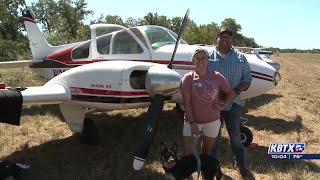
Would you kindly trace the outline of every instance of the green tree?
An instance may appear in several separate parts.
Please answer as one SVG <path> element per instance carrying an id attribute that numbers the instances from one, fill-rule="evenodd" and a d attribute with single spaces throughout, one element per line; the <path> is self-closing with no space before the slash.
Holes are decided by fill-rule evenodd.
<path id="1" fill-rule="evenodd" d="M 99 18 L 95 19 L 90 21 L 90 24 L 98 24 L 105 23 L 105 18 L 103 14 L 101 14 Z"/>
<path id="2" fill-rule="evenodd" d="M 199 27 L 199 36 L 200 41 L 197 43 L 204 44 L 216 44 L 216 38 L 218 30 L 218 25 L 216 23 L 212 22 L 211 24 L 201 25 Z"/>
<path id="3" fill-rule="evenodd" d="M 237 24 L 235 19 L 229 18 L 227 18 L 221 22 L 221 27 L 229 27 L 236 33 L 240 32 L 241 30 L 242 29 L 240 24 Z"/>
<path id="4" fill-rule="evenodd" d="M 199 39 L 198 34 L 199 36 L 199 29 L 197 25 L 193 20 L 189 20 L 188 25 L 185 30 L 183 39 L 187 41 L 190 44 L 198 44 L 200 40 Z"/>
<path id="5" fill-rule="evenodd" d="M 87 16 L 93 13 L 92 11 L 86 9 L 87 7 L 87 3 L 83 0 L 78 0 L 74 1 L 70 0 L 59 0 L 58 3 L 58 11 L 61 15 L 60 20 L 61 21 L 60 25 L 62 29 L 64 32 L 68 32 L 68 36 L 72 39 L 77 41 L 79 33 L 79 30 L 84 27 L 83 19 L 84 21 L 86 17 Z"/>
<path id="6" fill-rule="evenodd" d="M 30 51 L 28 47 L 28 41 L 26 37 L 22 34 L 23 28 L 22 23 L 21 10 L 25 5 L 25 0 L 1 0 L 0 7 L 0 61 L 6 61 L 11 60 L 22 59 L 30 56 Z"/>
<path id="7" fill-rule="evenodd" d="M 121 17 L 117 15 L 108 15 L 105 17 L 105 21 L 106 23 L 115 24 L 124 25 L 124 23 Z"/>
<path id="8" fill-rule="evenodd" d="M 50 33 L 54 31 L 58 28 L 60 27 L 60 15 L 58 12 L 58 4 L 56 1 L 52 0 L 40 0 L 36 3 L 32 3 L 31 10 L 34 15 L 35 20 L 39 23 L 42 24 L 42 28 Z"/>
<path id="9" fill-rule="evenodd" d="M 22 36 L 21 32 L 22 28 L 22 20 L 20 11 L 23 6 L 25 5 L 25 1 L 23 0 L 1 0 L 0 7 L 0 35 L 2 39 L 11 40 L 16 40 Z"/>
<path id="10" fill-rule="evenodd" d="M 168 28 L 170 25 L 170 20 L 165 16 L 160 16 L 156 13 L 148 13 L 142 20 L 142 24 L 149 25 L 157 25 L 161 26 L 166 27 Z"/>
<path id="11" fill-rule="evenodd" d="M 127 18 L 124 24 L 126 27 L 134 27 L 139 25 L 139 21 L 131 17 Z"/>
<path id="12" fill-rule="evenodd" d="M 227 18 L 221 22 L 221 27 L 230 27 L 233 31 L 234 35 L 233 40 L 234 45 L 239 46 L 243 46 L 244 44 L 244 38 L 242 34 L 240 34 L 240 32 L 242 28 L 240 24 L 236 23 L 236 20 L 231 18 Z"/>
<path id="13" fill-rule="evenodd" d="M 168 28 L 173 31 L 177 34 L 178 34 L 183 18 L 181 17 L 173 17 L 171 20 L 170 26 Z"/>
<path id="14" fill-rule="evenodd" d="M 36 17 L 36 20 L 41 24 L 49 43 L 55 44 L 60 43 L 68 43 L 76 41 L 88 39 L 88 27 L 84 25 L 83 21 L 85 20 L 88 15 L 93 14 L 92 10 L 87 10 L 87 3 L 83 0 L 57 0 L 59 1 L 51 0 L 40 0 L 36 3 L 33 3 L 31 8 Z M 58 35 L 58 37 L 54 36 Z"/>
<path id="15" fill-rule="evenodd" d="M 157 13 L 153 13 L 149 12 L 145 17 L 144 15 L 143 22 L 144 24 L 155 25 L 157 24 L 158 15 Z"/>
<path id="16" fill-rule="evenodd" d="M 255 42 L 254 38 L 250 37 L 252 38 L 245 37 L 244 35 L 243 39 L 243 43 L 240 45 L 239 46 L 254 47 L 259 47 L 259 45 Z"/>

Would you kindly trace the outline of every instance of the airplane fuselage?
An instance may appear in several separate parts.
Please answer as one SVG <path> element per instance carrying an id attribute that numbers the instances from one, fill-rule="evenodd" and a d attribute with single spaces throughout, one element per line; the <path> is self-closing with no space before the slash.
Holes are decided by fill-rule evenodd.
<path id="1" fill-rule="evenodd" d="M 73 103 L 86 107 L 106 110 L 125 109 L 144 107 L 148 107 L 150 103 L 151 99 L 145 89 L 141 88 L 133 88 L 131 82 L 135 77 L 139 83 L 143 83 L 143 77 L 138 74 L 131 78 L 129 73 L 141 71 L 146 71 L 149 66 L 150 62 L 153 63 L 167 65 L 169 61 L 164 59 L 170 59 L 170 56 L 172 47 L 166 47 L 163 49 L 159 49 L 156 56 L 151 59 L 130 59 L 130 63 L 125 64 L 124 58 L 118 59 L 102 59 L 96 60 L 74 61 L 70 59 L 66 61 L 62 61 L 50 59 L 45 59 L 42 64 L 38 64 L 31 69 L 49 79 L 53 79 L 49 82 L 54 82 L 59 81 L 67 84 L 71 91 Z M 256 60 L 254 55 L 246 55 L 247 59 L 250 64 L 253 79 L 252 86 L 245 92 L 240 95 L 242 99 L 250 98 L 264 93 L 272 89 L 276 84 L 276 77 L 277 72 L 268 64 L 262 61 Z M 173 69 L 182 76 L 186 73 L 194 69 L 191 59 L 192 52 L 199 47 L 187 45 L 180 45 L 177 56 L 173 62 Z M 168 101 L 182 104 L 182 98 L 180 93 L 177 93 Z M 50 64 L 56 65 L 50 68 Z M 127 64 L 133 64 L 129 67 Z"/>
<path id="2" fill-rule="evenodd" d="M 72 95 L 72 102 L 85 107 L 111 110 L 118 109 L 124 109 L 140 107 L 148 107 L 150 100 L 150 96 L 143 87 L 136 89 L 128 82 L 138 78 L 139 83 L 143 82 L 144 70 L 140 70 L 138 67 L 142 66 L 146 67 L 153 63 L 158 64 L 167 65 L 172 55 L 177 35 L 168 29 L 158 26 L 150 26 L 152 25 L 133 27 L 129 29 L 121 26 L 108 24 L 104 25 L 99 24 L 90 26 L 91 30 L 91 40 L 70 44 L 52 47 L 50 45 L 44 46 L 30 46 L 34 57 L 40 57 L 38 54 L 42 55 L 44 51 L 48 52 L 41 62 L 30 66 L 32 70 L 50 80 L 48 83 L 70 81 L 76 77 L 72 84 L 67 84 Z M 253 78 L 252 86 L 245 92 L 241 93 L 241 98 L 245 99 L 257 96 L 271 90 L 278 82 L 278 72 L 271 66 L 267 63 L 258 59 L 255 55 L 245 54 L 250 65 Z M 191 57 L 194 51 L 198 48 L 205 48 L 209 51 L 213 50 L 214 46 L 205 46 L 189 45 L 182 40 L 176 53 L 173 63 L 173 70 L 177 72 L 182 76 L 186 73 L 194 69 Z M 39 32 L 34 22 L 26 17 L 25 22 L 28 33 Z M 177 93 L 167 100 L 176 103 L 182 103 L 181 93 Z M 29 36 L 30 42 L 34 43 L 44 43 L 44 40 L 37 36 Z M 127 76 L 123 77 L 124 72 L 129 74 L 134 72 L 133 77 Z M 96 32 L 108 32 L 108 33 L 97 35 Z M 130 65 L 130 69 L 120 69 L 127 66 Z M 110 32 L 110 28 L 119 30 Z M 120 64 L 113 61 L 120 61 Z"/>

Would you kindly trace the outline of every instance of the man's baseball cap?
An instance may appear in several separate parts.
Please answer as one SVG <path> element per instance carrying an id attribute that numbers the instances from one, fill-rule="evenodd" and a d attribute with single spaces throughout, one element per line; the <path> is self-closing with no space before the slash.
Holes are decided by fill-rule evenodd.
<path id="1" fill-rule="evenodd" d="M 233 36 L 233 32 L 231 28 L 229 27 L 222 27 L 219 32 L 217 36 L 217 38 L 220 34 L 224 33 L 228 33 L 232 36 Z"/>

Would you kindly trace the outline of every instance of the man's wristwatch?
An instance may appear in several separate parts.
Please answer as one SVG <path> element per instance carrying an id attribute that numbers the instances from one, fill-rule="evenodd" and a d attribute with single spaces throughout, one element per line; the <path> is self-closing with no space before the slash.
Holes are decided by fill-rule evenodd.
<path id="1" fill-rule="evenodd" d="M 234 87 L 234 90 L 238 96 L 241 92 L 241 90 L 240 89 L 236 87 L 235 89 Z"/>

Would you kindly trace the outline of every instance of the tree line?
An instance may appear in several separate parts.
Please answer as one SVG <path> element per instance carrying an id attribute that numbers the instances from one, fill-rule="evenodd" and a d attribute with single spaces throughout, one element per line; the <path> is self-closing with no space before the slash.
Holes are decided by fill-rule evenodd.
<path id="1" fill-rule="evenodd" d="M 94 14 L 93 10 L 88 9 L 86 0 L 40 0 L 37 2 L 32 3 L 30 9 L 35 19 L 40 26 L 48 42 L 53 45 L 57 45 L 79 41 L 87 40 L 89 36 L 90 32 L 89 26 L 84 23 L 89 16 Z M 31 55 L 27 38 L 22 18 L 22 11 L 26 9 L 26 5 L 25 0 L 0 0 L 0 61 L 5 61 L 19 59 L 30 59 Z M 259 47 L 259 46 L 252 37 L 247 37 L 241 34 L 242 26 L 237 23 L 235 19 L 227 18 L 219 24 L 212 22 L 208 24 L 198 25 L 190 18 L 183 39 L 190 44 L 216 44 L 216 35 L 221 26 L 228 26 L 232 28 L 234 32 L 234 46 Z M 90 20 L 90 24 L 97 23 L 111 23 L 118 24 L 129 27 L 148 24 L 166 27 L 177 33 L 178 33 L 180 25 L 182 21 L 182 17 L 175 17 L 169 18 L 166 16 L 149 12 L 144 17 L 136 19 L 131 17 L 124 20 L 118 15 L 102 15 L 98 18 Z M 269 50 L 284 52 L 299 52 L 320 53 L 320 49 L 306 50 L 270 48 Z"/>

